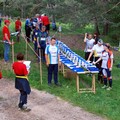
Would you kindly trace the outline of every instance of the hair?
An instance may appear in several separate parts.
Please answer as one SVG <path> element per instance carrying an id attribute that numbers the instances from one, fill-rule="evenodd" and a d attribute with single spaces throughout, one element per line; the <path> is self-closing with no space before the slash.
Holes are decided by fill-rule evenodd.
<path id="1" fill-rule="evenodd" d="M 109 50 L 110 48 L 110 44 L 108 43 L 106 43 L 106 46 Z"/>
<path id="2" fill-rule="evenodd" d="M 18 17 L 17 20 L 20 20 L 20 17 Z"/>
<path id="3" fill-rule="evenodd" d="M 53 36 L 51 39 L 52 42 L 52 40 L 56 40 L 55 36 L 54 38 Z"/>
<path id="4" fill-rule="evenodd" d="M 23 60 L 24 59 L 24 55 L 22 53 L 18 53 L 17 56 L 17 60 Z"/>

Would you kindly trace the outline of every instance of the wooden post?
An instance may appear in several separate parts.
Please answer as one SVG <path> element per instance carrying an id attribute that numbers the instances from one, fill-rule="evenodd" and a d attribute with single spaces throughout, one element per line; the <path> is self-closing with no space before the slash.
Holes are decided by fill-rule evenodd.
<path id="1" fill-rule="evenodd" d="M 77 92 L 79 93 L 80 88 L 79 83 L 79 76 L 76 72 L 76 82 Z"/>
<path id="2" fill-rule="evenodd" d="M 27 59 L 27 39 L 25 40 L 26 42 L 26 61 Z"/>
<path id="3" fill-rule="evenodd" d="M 14 63 L 14 49 L 13 38 L 12 41 L 12 63 Z"/>
<path id="4" fill-rule="evenodd" d="M 41 58 L 41 50 L 39 48 L 39 56 L 40 62 L 39 60 L 40 66 L 40 80 L 42 86 L 42 65 L 41 61 L 42 63 Z"/>
<path id="5" fill-rule="evenodd" d="M 95 90 L 96 92 L 95 87 L 95 74 L 93 74 L 92 77 L 92 90 L 95 95 Z"/>

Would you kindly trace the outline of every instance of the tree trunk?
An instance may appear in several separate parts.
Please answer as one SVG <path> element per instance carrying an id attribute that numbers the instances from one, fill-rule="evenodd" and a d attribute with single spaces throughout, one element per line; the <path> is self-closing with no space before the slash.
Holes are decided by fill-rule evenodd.
<path id="1" fill-rule="evenodd" d="M 109 22 L 106 20 L 105 19 L 103 30 L 103 35 L 108 35 L 109 27 Z"/>
<path id="2" fill-rule="evenodd" d="M 99 36 L 100 35 L 100 31 L 99 30 L 97 18 L 95 17 L 94 21 L 95 25 L 95 34 L 96 32 Z"/>

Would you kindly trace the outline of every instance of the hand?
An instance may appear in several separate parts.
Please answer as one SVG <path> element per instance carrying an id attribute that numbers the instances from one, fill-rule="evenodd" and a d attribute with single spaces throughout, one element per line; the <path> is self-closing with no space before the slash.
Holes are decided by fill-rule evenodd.
<path id="1" fill-rule="evenodd" d="M 47 68 L 49 65 L 49 63 L 47 61 L 46 64 Z"/>
<path id="2" fill-rule="evenodd" d="M 11 45 L 12 43 L 9 41 L 8 43 Z"/>
<path id="3" fill-rule="evenodd" d="M 85 37 L 87 37 L 87 33 L 85 33 Z"/>
<path id="4" fill-rule="evenodd" d="M 94 66 L 95 64 L 97 63 L 93 61 Z"/>
<path id="5" fill-rule="evenodd" d="M 40 48 L 40 45 L 38 43 L 38 48 Z"/>
<path id="6" fill-rule="evenodd" d="M 112 71 L 112 66 L 110 69 L 109 67 L 109 71 Z"/>

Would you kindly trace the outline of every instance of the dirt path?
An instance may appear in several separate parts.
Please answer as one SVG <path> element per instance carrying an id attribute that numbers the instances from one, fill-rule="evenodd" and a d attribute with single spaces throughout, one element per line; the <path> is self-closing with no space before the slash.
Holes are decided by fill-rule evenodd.
<path id="1" fill-rule="evenodd" d="M 1 79 L 0 82 L 0 120 L 102 120 L 104 119 L 97 116 L 87 112 L 82 109 L 78 107 L 73 106 L 69 103 L 58 98 L 48 93 L 39 91 L 34 89 L 33 88 L 31 94 L 29 97 L 28 102 L 31 109 L 32 107 L 32 111 L 28 112 L 23 112 L 18 110 L 17 106 L 19 93 L 14 87 L 14 81 L 7 80 L 5 79 Z"/>

